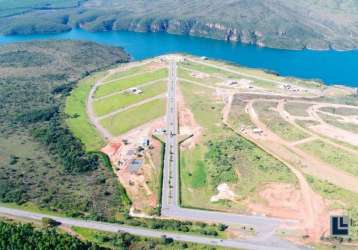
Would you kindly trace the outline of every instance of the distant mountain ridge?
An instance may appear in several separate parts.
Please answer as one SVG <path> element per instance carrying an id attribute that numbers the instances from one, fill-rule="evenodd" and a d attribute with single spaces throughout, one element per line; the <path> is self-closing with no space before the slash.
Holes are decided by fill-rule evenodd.
<path id="1" fill-rule="evenodd" d="M 15 1 L 9 6 L 5 4 L 6 0 L 0 0 L 0 31 L 4 34 L 22 34 L 66 31 L 74 27 L 80 27 L 87 30 L 94 31 L 125 30 L 144 32 L 166 32 L 170 33 L 196 36 L 258 45 L 267 47 L 293 49 L 325 49 L 348 50 L 358 48 L 358 1 L 354 0 L 212 0 L 158 0 L 154 1 L 146 0 L 64 0 L 39 0 L 33 7 L 28 2 L 26 6 L 19 0 Z"/>

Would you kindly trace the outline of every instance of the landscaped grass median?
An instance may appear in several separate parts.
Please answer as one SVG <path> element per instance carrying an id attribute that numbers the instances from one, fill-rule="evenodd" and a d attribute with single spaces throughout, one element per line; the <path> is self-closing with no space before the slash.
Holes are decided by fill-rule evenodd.
<path id="1" fill-rule="evenodd" d="M 92 126 L 89 121 L 86 112 L 87 97 L 92 87 L 96 80 L 104 76 L 106 72 L 100 72 L 84 79 L 80 81 L 72 91 L 70 95 L 66 100 L 65 112 L 68 116 L 66 122 L 73 134 L 84 144 L 87 151 L 94 151 L 99 149 L 104 145 L 104 141 L 101 137 L 97 132 L 96 128 Z"/>
<path id="2" fill-rule="evenodd" d="M 336 147 L 328 144 L 320 140 L 316 140 L 311 142 L 299 145 L 300 148 L 306 151 L 306 152 L 319 158 L 323 161 L 335 167 L 350 173 L 358 177 L 358 158 L 354 155 Z"/>
<path id="3" fill-rule="evenodd" d="M 144 92 L 140 94 L 127 93 L 123 93 L 109 97 L 104 99 L 96 100 L 93 103 L 93 107 L 95 112 L 97 116 L 101 116 L 111 112 L 125 107 L 155 96 L 162 94 L 166 91 L 167 85 L 165 81 L 153 84 L 140 88 Z"/>
<path id="4" fill-rule="evenodd" d="M 163 98 L 157 99 L 139 106 L 133 108 L 126 111 L 121 112 L 108 118 L 102 120 L 101 122 L 103 126 L 107 129 L 114 135 L 119 135 L 124 133 L 128 131 L 133 128 L 140 126 L 155 119 L 165 115 L 166 107 L 166 100 Z"/>
<path id="5" fill-rule="evenodd" d="M 121 91 L 126 89 L 140 85 L 150 81 L 153 81 L 166 78 L 168 75 L 168 70 L 166 69 L 161 69 L 159 70 L 145 73 L 123 79 L 122 79 L 101 85 L 97 88 L 95 95 L 95 97 L 100 97 L 113 93 L 117 91 Z"/>

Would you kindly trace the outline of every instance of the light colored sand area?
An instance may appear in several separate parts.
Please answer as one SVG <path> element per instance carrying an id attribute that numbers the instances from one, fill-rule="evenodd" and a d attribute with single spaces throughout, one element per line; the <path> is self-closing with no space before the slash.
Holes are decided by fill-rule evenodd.
<path id="1" fill-rule="evenodd" d="M 331 125 L 327 123 L 319 116 L 320 108 L 329 106 L 326 104 L 318 104 L 312 106 L 307 109 L 307 111 L 312 118 L 320 123 L 319 125 L 311 126 L 310 127 L 313 131 L 319 134 L 329 137 L 333 139 L 342 141 L 351 144 L 355 146 L 358 146 L 358 134 L 353 133 L 336 127 Z M 347 107 L 347 105 L 332 105 L 332 107 Z"/>
<path id="2" fill-rule="evenodd" d="M 239 197 L 230 189 L 229 185 L 225 183 L 221 183 L 221 184 L 217 186 L 217 188 L 218 194 L 213 196 L 210 198 L 210 202 L 217 202 L 221 200 L 229 200 L 235 202 Z"/>

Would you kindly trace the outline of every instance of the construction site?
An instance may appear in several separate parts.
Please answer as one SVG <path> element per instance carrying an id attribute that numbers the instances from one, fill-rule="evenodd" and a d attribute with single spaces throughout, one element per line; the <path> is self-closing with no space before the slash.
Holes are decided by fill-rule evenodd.
<path id="1" fill-rule="evenodd" d="M 329 236 L 329 217 L 333 214 L 348 214 L 357 219 L 358 195 L 358 106 L 355 89 L 337 86 L 327 86 L 317 82 L 282 77 L 261 71 L 190 56 L 169 55 L 127 65 L 110 71 L 106 76 L 94 85 L 90 97 L 88 114 L 96 128 L 109 143 L 101 150 L 109 156 L 118 179 L 125 188 L 132 202 L 131 215 L 136 216 L 160 216 L 165 139 L 169 136 L 167 130 L 168 94 L 170 74 L 169 61 L 176 61 L 175 75 L 177 84 L 175 88 L 178 129 L 180 184 L 181 206 L 233 213 L 294 220 L 298 222 L 296 226 L 277 229 L 276 233 L 285 238 L 306 244 L 314 244 Z M 352 230 L 351 238 L 358 239 L 357 231 Z M 175 189 L 170 183 L 170 193 Z"/>

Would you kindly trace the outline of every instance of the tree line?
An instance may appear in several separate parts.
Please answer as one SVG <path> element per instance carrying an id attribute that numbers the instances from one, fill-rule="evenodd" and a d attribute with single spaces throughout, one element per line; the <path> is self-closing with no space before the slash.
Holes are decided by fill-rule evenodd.
<path id="1" fill-rule="evenodd" d="M 85 242 L 78 239 L 68 234 L 62 234 L 57 232 L 56 229 L 50 228 L 39 230 L 41 229 L 36 229 L 30 224 L 14 224 L 10 223 L 0 222 L 0 249 L 5 250 L 64 250 L 62 249 L 71 250 L 108 250 L 108 248 L 101 247 L 96 244 L 89 242 Z"/>

